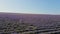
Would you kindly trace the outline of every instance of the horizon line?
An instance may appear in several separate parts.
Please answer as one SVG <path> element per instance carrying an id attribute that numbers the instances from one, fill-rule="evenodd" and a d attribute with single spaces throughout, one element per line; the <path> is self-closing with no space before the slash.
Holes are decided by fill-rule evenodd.
<path id="1" fill-rule="evenodd" d="M 18 14 L 31 14 L 35 15 L 33 14 L 38 15 L 60 15 L 60 14 L 48 14 L 44 13 L 46 14 L 40 13 L 42 14 L 38 13 L 22 13 L 10 12 L 0 12 L 1 13 L 7 13 Z"/>

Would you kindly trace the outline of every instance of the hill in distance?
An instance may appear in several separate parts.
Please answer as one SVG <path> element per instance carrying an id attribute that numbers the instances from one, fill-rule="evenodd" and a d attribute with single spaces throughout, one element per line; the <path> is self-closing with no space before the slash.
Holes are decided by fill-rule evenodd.
<path id="1" fill-rule="evenodd" d="M 57 24 L 55 25 L 60 24 L 60 15 L 56 15 L 44 14 L 29 14 L 17 13 L 0 13 L 0 17 L 4 18 L 7 17 L 13 19 L 19 19 L 19 20 L 24 22 L 25 23 L 29 23 L 33 24 L 37 26 L 49 26 L 47 25 L 52 26 L 54 23 L 54 25 Z"/>

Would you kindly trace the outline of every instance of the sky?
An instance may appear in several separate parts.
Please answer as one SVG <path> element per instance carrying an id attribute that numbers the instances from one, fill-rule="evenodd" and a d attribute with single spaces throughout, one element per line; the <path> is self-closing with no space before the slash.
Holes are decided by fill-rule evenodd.
<path id="1" fill-rule="evenodd" d="M 60 0 L 0 0 L 0 12 L 5 12 L 18 13 L 27 13 L 40 14 L 60 14 Z"/>

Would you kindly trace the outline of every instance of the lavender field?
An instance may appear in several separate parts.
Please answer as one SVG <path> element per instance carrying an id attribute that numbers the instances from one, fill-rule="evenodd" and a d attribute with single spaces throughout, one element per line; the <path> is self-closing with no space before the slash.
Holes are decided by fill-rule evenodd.
<path id="1" fill-rule="evenodd" d="M 44 32 L 52 33 L 50 32 L 54 33 L 56 30 L 56 32 L 60 32 L 60 15 L 55 15 L 41 14 L 23 14 L 19 13 L 21 14 L 17 13 L 0 13 L 0 33 L 3 34 L 21 34 L 19 33 L 24 34 L 33 34 L 46 33 Z"/>

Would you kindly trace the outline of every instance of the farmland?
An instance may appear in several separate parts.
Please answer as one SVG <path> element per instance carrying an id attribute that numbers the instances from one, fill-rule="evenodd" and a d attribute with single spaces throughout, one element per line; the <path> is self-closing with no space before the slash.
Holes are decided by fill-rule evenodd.
<path id="1" fill-rule="evenodd" d="M 15 13 L 17 14 L 13 13 L 0 13 L 0 33 L 12 34 L 13 33 L 14 34 L 15 33 L 28 34 L 32 34 L 45 33 L 51 33 L 52 31 L 52 33 L 56 32 L 60 32 L 60 15 L 52 15 L 38 14 L 19 14 Z"/>

